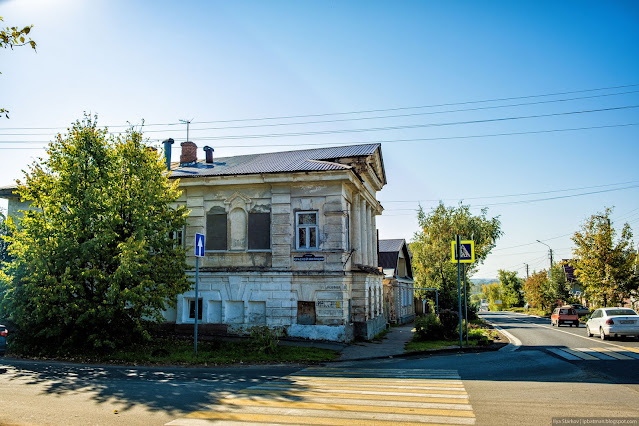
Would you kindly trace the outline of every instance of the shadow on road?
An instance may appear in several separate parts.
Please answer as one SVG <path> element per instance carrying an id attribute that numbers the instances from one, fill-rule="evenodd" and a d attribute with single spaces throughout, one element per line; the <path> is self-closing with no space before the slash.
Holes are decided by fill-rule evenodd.
<path id="1" fill-rule="evenodd" d="M 277 379 L 281 381 L 283 376 L 300 369 L 296 366 L 262 367 L 251 366 L 208 369 L 200 368 L 166 368 L 99 366 L 89 366 L 52 362 L 48 363 L 5 359 L 0 359 L 0 383 L 5 382 L 38 386 L 42 393 L 62 396 L 79 392 L 85 393 L 97 403 L 116 402 L 123 405 L 122 412 L 141 405 L 150 411 L 161 411 L 170 414 L 176 414 L 205 409 L 208 405 L 213 404 L 219 399 L 248 387 Z"/>

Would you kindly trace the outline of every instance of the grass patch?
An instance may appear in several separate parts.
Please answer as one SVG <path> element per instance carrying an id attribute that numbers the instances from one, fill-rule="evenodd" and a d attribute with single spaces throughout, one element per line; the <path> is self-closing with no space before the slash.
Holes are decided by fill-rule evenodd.
<path id="1" fill-rule="evenodd" d="M 198 357 L 194 357 L 192 341 L 176 340 L 170 341 L 159 341 L 151 347 L 147 345 L 131 348 L 131 350 L 115 352 L 109 357 L 110 361 L 131 363 L 132 362 L 148 364 L 208 364 L 219 365 L 243 363 L 302 362 L 317 362 L 335 360 L 338 356 L 337 352 L 331 350 L 278 344 L 270 351 L 256 350 L 255 346 L 250 340 L 226 341 L 198 342 Z"/>
<path id="2" fill-rule="evenodd" d="M 408 352 L 414 352 L 441 349 L 447 348 L 453 346 L 458 346 L 459 340 L 443 340 L 423 341 L 414 339 L 407 343 L 405 349 Z"/>
<path id="3" fill-rule="evenodd" d="M 75 362 L 92 363 L 102 363 L 132 365 L 219 365 L 240 364 L 287 363 L 309 363 L 329 361 L 337 359 L 339 355 L 336 351 L 325 349 L 277 344 L 270 350 L 261 350 L 249 339 L 230 341 L 219 340 L 198 342 L 198 357 L 194 357 L 194 347 L 193 340 L 174 338 L 157 338 L 152 341 L 133 345 L 107 354 L 103 353 L 78 354 L 68 357 L 56 357 L 56 359 Z"/>

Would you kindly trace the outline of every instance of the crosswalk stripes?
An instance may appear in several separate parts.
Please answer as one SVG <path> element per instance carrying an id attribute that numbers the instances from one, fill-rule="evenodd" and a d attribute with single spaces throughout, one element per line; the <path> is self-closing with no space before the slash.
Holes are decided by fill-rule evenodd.
<path id="1" fill-rule="evenodd" d="M 475 417 L 462 381 L 456 370 L 390 369 L 353 369 L 312 367 L 278 379 L 247 388 L 235 394 L 228 394 L 220 398 L 209 411 L 198 411 L 166 424 L 172 426 L 182 425 L 229 424 L 253 424 L 258 423 L 275 424 L 334 425 L 418 425 L 430 424 L 445 425 L 471 425 L 475 423 Z"/>
<path id="2" fill-rule="evenodd" d="M 554 347 L 548 347 L 547 350 L 565 359 L 573 361 L 599 361 L 604 360 L 608 361 L 615 360 L 639 360 L 639 349 L 627 347 L 602 347 L 580 348 Z"/>

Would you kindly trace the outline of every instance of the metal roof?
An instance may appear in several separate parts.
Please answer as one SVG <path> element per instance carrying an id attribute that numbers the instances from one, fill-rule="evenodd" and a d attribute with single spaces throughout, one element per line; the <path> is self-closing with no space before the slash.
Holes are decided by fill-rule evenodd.
<path id="1" fill-rule="evenodd" d="M 381 145 L 377 144 L 354 145 L 280 152 L 246 155 L 214 159 L 214 164 L 208 164 L 203 160 L 198 161 L 196 165 L 188 167 L 180 167 L 178 163 L 172 163 L 172 173 L 171 177 L 176 178 L 211 176 L 256 174 L 267 173 L 316 171 L 349 170 L 351 166 L 331 161 L 341 158 L 368 156 L 374 154 Z"/>
<path id="2" fill-rule="evenodd" d="M 385 240 L 379 240 L 379 252 L 399 252 L 402 248 L 405 243 L 405 239 L 387 239 Z"/>

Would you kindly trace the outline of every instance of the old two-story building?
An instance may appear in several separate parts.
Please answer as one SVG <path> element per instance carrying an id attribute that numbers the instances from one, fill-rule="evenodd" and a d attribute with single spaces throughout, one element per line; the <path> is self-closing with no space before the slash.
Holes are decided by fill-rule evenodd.
<path id="1" fill-rule="evenodd" d="M 285 330 L 288 336 L 348 342 L 355 337 L 370 338 L 384 329 L 382 275 L 378 267 L 375 217 L 383 211 L 375 195 L 386 184 L 381 145 L 372 144 L 247 155 L 213 159 L 213 150 L 204 146 L 205 159 L 197 159 L 197 146 L 191 142 L 183 142 L 179 163 L 171 163 L 171 179 L 180 179 L 182 195 L 179 201 L 190 211 L 184 237 L 185 247 L 193 247 L 195 233 L 205 233 L 205 256 L 201 263 L 199 277 L 198 321 L 209 328 L 231 333 L 243 333 L 254 326 L 264 325 Z M 180 296 L 176 311 L 166 313 L 167 320 L 180 324 L 194 323 L 196 295 L 191 291 Z M 194 266 L 195 257 L 189 257 L 189 265 Z"/>
<path id="2" fill-rule="evenodd" d="M 383 271 L 384 275 L 383 281 L 384 303 L 384 315 L 389 323 L 398 324 L 403 324 L 412 322 L 415 318 L 414 289 L 414 283 L 410 251 L 404 239 L 388 239 L 386 240 L 379 240 L 379 264 Z"/>
<path id="3" fill-rule="evenodd" d="M 171 163 L 170 153 L 173 140 L 164 142 L 166 160 L 171 179 L 179 179 L 182 195 L 178 202 L 190 211 L 185 229 L 176 236 L 187 249 L 187 263 L 194 269 L 195 261 L 193 249 L 196 232 L 205 234 L 205 257 L 200 260 L 198 301 L 193 290 L 179 296 L 176 309 L 165 312 L 166 322 L 181 325 L 194 323 L 195 303 L 198 303 L 198 319 L 203 331 L 242 334 L 254 326 L 266 326 L 282 330 L 292 337 L 338 341 L 351 341 L 356 337 L 371 338 L 385 328 L 387 322 L 383 312 L 382 272 L 378 268 L 376 218 L 383 210 L 375 195 L 387 183 L 380 144 L 371 144 L 247 155 L 213 159 L 213 149 L 204 146 L 205 158 L 199 159 L 195 142 L 182 142 L 180 162 Z M 9 215 L 15 215 L 18 210 L 27 208 L 14 193 L 15 187 L 1 188 L 0 197 L 9 199 Z"/>

